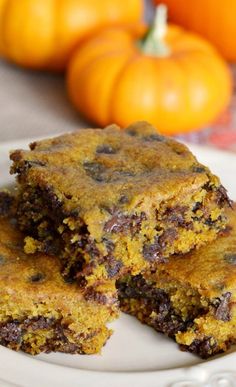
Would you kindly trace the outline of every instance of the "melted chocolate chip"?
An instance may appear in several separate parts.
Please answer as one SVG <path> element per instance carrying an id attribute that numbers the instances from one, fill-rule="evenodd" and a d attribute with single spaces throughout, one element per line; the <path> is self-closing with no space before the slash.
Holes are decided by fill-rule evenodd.
<path id="1" fill-rule="evenodd" d="M 167 139 L 163 136 L 158 134 L 151 134 L 151 135 L 143 137 L 144 141 L 151 142 L 157 141 L 158 142 L 165 142 L 166 140 Z"/>
<path id="2" fill-rule="evenodd" d="M 106 270 L 109 278 L 113 278 L 117 276 L 119 273 L 123 265 L 122 261 L 117 260 L 112 257 L 109 257 L 108 260 L 109 261 L 105 263 Z"/>
<path id="3" fill-rule="evenodd" d="M 98 182 L 102 182 L 104 181 L 104 177 L 103 174 L 105 173 L 106 169 L 103 165 L 96 162 L 85 162 L 83 165 L 85 172 L 86 170 L 87 175 L 91 177 L 94 180 Z"/>
<path id="4" fill-rule="evenodd" d="M 171 244 L 175 240 L 177 235 L 177 231 L 175 229 L 171 228 L 167 230 L 159 237 L 160 236 L 155 236 L 155 240 L 153 244 L 148 244 L 144 245 L 143 252 L 144 259 L 150 262 L 160 262 L 158 263 L 166 262 L 166 259 L 162 257 L 162 252 L 167 244 L 169 243 Z"/>
<path id="5" fill-rule="evenodd" d="M 230 321 L 231 317 L 230 312 L 230 304 L 231 294 L 232 293 L 228 292 L 224 294 L 218 299 L 213 303 L 216 309 L 215 310 L 215 318 L 218 320 L 226 321 Z"/>
<path id="6" fill-rule="evenodd" d="M 205 220 L 204 224 L 210 227 L 212 227 L 216 224 L 219 219 L 220 221 L 220 218 L 219 218 L 215 220 L 211 220 L 213 219 L 209 218 Z"/>
<path id="7" fill-rule="evenodd" d="M 163 299 L 168 296 L 163 290 L 155 288 L 152 284 L 148 284 L 145 280 L 141 275 L 136 275 L 138 276 L 130 276 L 120 281 L 118 281 L 119 297 L 124 298 L 131 298 L 138 299 L 140 298 L 153 299 L 159 296 L 159 298 Z"/>
<path id="8" fill-rule="evenodd" d="M 108 233 L 122 233 L 131 232 L 132 235 L 134 235 L 138 232 L 139 232 L 141 227 L 142 221 L 146 219 L 146 216 L 143 212 L 139 215 L 127 215 L 119 211 L 118 211 L 114 213 L 113 213 L 112 217 L 105 223 L 104 227 L 104 231 Z"/>
<path id="9" fill-rule="evenodd" d="M 202 173 L 206 172 L 206 168 L 203 166 L 199 166 L 197 165 L 192 167 L 192 171 L 196 173 Z"/>
<path id="10" fill-rule="evenodd" d="M 141 275 L 133 277 L 129 277 L 127 281 L 119 281 L 117 285 L 118 288 L 118 292 L 121 304 L 123 299 L 139 299 L 145 306 L 145 316 L 143 322 L 145 322 L 152 326 L 156 330 L 162 332 L 172 337 L 176 332 L 185 330 L 187 326 L 191 326 L 191 321 L 187 320 L 185 321 L 178 315 L 174 309 L 169 296 L 164 290 L 156 288 L 156 287 L 146 282 Z"/>
<path id="11" fill-rule="evenodd" d="M 29 278 L 30 282 L 35 283 L 39 283 L 43 282 L 43 281 L 45 278 L 45 274 L 41 273 L 37 273 L 33 275 Z"/>
<path id="12" fill-rule="evenodd" d="M 202 203 L 198 202 L 196 202 L 193 207 L 192 210 L 195 214 L 199 209 L 203 208 L 202 207 Z"/>
<path id="13" fill-rule="evenodd" d="M 206 359 L 211 356 L 216 352 L 217 352 L 217 343 L 210 337 L 206 337 L 205 339 L 201 340 L 196 339 L 192 342 L 190 346 L 180 345 L 180 349 L 184 351 L 186 351 L 186 350 L 192 353 L 199 355 L 201 358 Z"/>
<path id="14" fill-rule="evenodd" d="M 192 227 L 192 223 L 185 220 L 185 213 L 187 212 L 188 208 L 187 206 L 176 206 L 172 208 L 169 208 L 166 210 L 164 215 L 167 221 L 173 223 L 174 225 L 182 227 L 187 229 L 191 229 Z"/>
<path id="15" fill-rule="evenodd" d="M 26 319 L 23 324 L 24 329 L 29 329 L 33 331 L 35 331 L 39 329 L 47 329 L 53 326 L 55 321 L 54 319 L 50 319 L 40 316 L 42 317 L 37 317 L 30 319 Z"/>
<path id="16" fill-rule="evenodd" d="M 129 202 L 129 198 L 125 195 L 122 195 L 119 200 L 120 205 L 121 204 L 125 204 Z"/>
<path id="17" fill-rule="evenodd" d="M 174 228 L 168 228 L 159 238 L 159 244 L 162 249 L 164 249 L 167 244 L 172 244 L 176 238 L 177 238 L 178 234 L 177 230 Z"/>
<path id="18" fill-rule="evenodd" d="M 131 129 L 130 130 L 126 130 L 126 133 L 131 136 L 134 137 L 138 136 L 138 134 L 135 130 Z"/>
<path id="19" fill-rule="evenodd" d="M 114 241 L 109 240 L 105 238 L 103 238 L 103 241 L 106 247 L 108 254 L 111 255 L 113 253 L 115 246 L 113 242 Z"/>
<path id="20" fill-rule="evenodd" d="M 85 301 L 93 301 L 98 303 L 104 305 L 107 303 L 107 298 L 105 294 L 98 292 L 96 292 L 92 287 L 88 287 L 84 294 Z"/>
<path id="21" fill-rule="evenodd" d="M 161 254 L 161 247 L 159 243 L 159 238 L 155 236 L 155 240 L 153 244 L 148 244 L 144 245 L 143 249 L 143 253 L 144 259 L 150 262 L 161 261 L 160 252 Z"/>
<path id="22" fill-rule="evenodd" d="M 101 154 L 114 154 L 118 152 L 111 146 L 109 145 L 100 145 L 102 146 L 98 146 L 96 150 L 96 153 Z"/>
<path id="23" fill-rule="evenodd" d="M 85 248 L 86 252 L 88 252 L 90 256 L 92 259 L 93 260 L 97 258 L 101 255 L 94 241 L 89 241 L 89 243 L 87 243 Z"/>
<path id="24" fill-rule="evenodd" d="M 21 339 L 21 333 L 22 335 L 21 329 L 18 322 L 8 322 L 10 323 L 2 324 L 0 326 L 0 342 L 2 341 L 4 342 L 19 343 Z"/>
<path id="25" fill-rule="evenodd" d="M 47 186 L 45 190 L 40 190 L 39 188 L 37 195 L 39 197 L 42 195 L 46 202 L 47 203 L 49 203 L 50 208 L 55 212 L 58 214 L 58 211 L 61 211 L 61 206 L 62 208 L 63 204 L 58 197 L 54 192 L 53 188 L 51 186 Z"/>
<path id="26" fill-rule="evenodd" d="M 236 265 L 236 253 L 234 254 L 226 254 L 224 257 L 224 258 L 228 263 L 232 265 Z"/>
<path id="27" fill-rule="evenodd" d="M 25 162 L 25 168 L 29 169 L 33 167 L 44 166 L 47 164 L 43 163 L 45 162 L 33 160 L 29 161 L 30 160 L 26 161 Z"/>
<path id="28" fill-rule="evenodd" d="M 76 280 L 76 282 L 81 284 L 84 285 L 86 280 L 84 278 L 82 274 L 80 274 L 84 263 L 84 259 L 80 259 L 75 262 L 68 268 L 67 261 L 64 268 L 62 268 L 62 275 L 66 283 L 71 284 L 75 282 Z"/>

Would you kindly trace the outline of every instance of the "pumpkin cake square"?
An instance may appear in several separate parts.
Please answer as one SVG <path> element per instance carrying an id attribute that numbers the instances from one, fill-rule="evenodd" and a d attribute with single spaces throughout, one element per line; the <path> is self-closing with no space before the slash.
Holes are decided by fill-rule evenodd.
<path id="1" fill-rule="evenodd" d="M 143 323 L 152 327 L 156 330 L 174 338 L 182 350 L 186 350 L 196 354 L 203 358 L 207 358 L 218 353 L 226 351 L 231 345 L 236 343 L 236 206 L 229 216 L 229 225 L 226 231 L 219 236 L 217 240 L 206 246 L 185 255 L 171 258 L 168 263 L 159 265 L 157 271 L 122 279 L 119 284 L 119 290 L 121 309 L 125 312 L 135 316 Z"/>
<path id="2" fill-rule="evenodd" d="M 0 344 L 14 350 L 22 350 L 33 355 L 45 352 L 55 351 L 74 354 L 92 354 L 100 352 L 112 332 L 106 325 L 118 315 L 118 308 L 113 299 L 98 297 L 96 298 L 83 294 L 76 283 L 71 284 L 65 283 L 61 275 L 61 261 L 54 257 L 49 257 L 41 253 L 32 256 L 24 254 L 23 247 L 23 235 L 16 229 L 15 222 L 9 218 L 0 219 L 0 263 L 1 267 L 0 276 Z"/>
<path id="3" fill-rule="evenodd" d="M 155 128 L 145 122 L 138 122 L 123 130 L 115 125 L 102 129 L 86 129 L 54 138 L 32 143 L 29 150 L 17 150 L 12 152 L 10 157 L 13 162 L 11 173 L 18 174 L 18 197 L 17 216 L 19 227 L 26 233 L 25 248 L 26 253 L 33 253 L 37 250 L 61 256 L 63 264 L 63 274 L 69 280 L 75 279 L 84 287 L 92 287 L 110 280 L 115 280 L 126 273 L 137 274 L 149 267 L 165 261 L 172 255 L 178 253 L 185 253 L 215 239 L 219 231 L 225 228 L 226 222 L 225 210 L 230 204 L 226 191 L 222 186 L 218 178 L 211 173 L 209 169 L 199 163 L 186 146 L 172 139 L 158 134 Z"/>

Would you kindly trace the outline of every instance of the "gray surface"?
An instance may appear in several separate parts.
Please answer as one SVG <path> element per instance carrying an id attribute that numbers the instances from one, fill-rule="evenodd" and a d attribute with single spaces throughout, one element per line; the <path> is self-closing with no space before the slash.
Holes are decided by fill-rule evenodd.
<path id="1" fill-rule="evenodd" d="M 65 86 L 65 82 L 62 76 L 48 74 L 40 72 L 36 72 L 25 70 L 0 60 L 0 142 L 23 138 L 42 136 L 51 134 L 55 134 L 75 129 L 79 127 L 90 126 L 79 115 L 71 105 L 67 98 Z M 146 9 L 146 17 L 150 20 L 152 16 L 151 5 L 151 0 L 145 0 L 149 6 Z"/>
<path id="2" fill-rule="evenodd" d="M 21 69 L 4 62 L 0 60 L 0 141 L 8 141 L 20 138 L 24 138 L 45 135 L 52 133 L 59 133 L 63 131 L 71 130 L 84 125 L 84 123 L 71 105 L 67 98 L 63 76 L 56 76 L 38 72 L 34 72 Z"/>

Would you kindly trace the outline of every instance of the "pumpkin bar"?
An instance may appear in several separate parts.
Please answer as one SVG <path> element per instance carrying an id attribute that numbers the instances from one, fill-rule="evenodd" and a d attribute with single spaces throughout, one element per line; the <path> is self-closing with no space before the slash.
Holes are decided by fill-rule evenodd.
<path id="1" fill-rule="evenodd" d="M 147 272 L 141 276 L 128 277 L 119 282 L 121 309 L 125 312 L 135 316 L 142 322 L 175 339 L 182 350 L 186 350 L 196 354 L 203 358 L 207 358 L 220 352 L 226 351 L 231 345 L 236 343 L 236 207 L 229 216 L 230 220 L 229 226 L 223 235 L 219 236 L 217 240 L 209 245 L 182 256 L 171 258 L 167 264 L 161 264 L 156 272 Z"/>
<path id="2" fill-rule="evenodd" d="M 14 350 L 22 350 L 33 355 L 43 352 L 56 351 L 75 354 L 91 354 L 99 352 L 111 334 L 111 330 L 107 328 L 107 323 L 117 317 L 117 306 L 112 298 L 106 298 L 93 294 L 83 294 L 76 283 L 70 284 L 65 283 L 60 272 L 61 261 L 54 257 L 49 257 L 41 253 L 33 256 L 27 255 L 23 252 L 23 236 L 17 229 L 13 220 L 5 218 L 0 220 L 0 264 L 1 268 L 0 275 L 0 344 Z"/>
<path id="3" fill-rule="evenodd" d="M 11 172 L 18 174 L 18 204 L 17 215 L 19 227 L 26 233 L 25 248 L 26 253 L 33 253 L 38 250 L 51 254 L 59 254 L 63 262 L 63 273 L 70 280 L 77 279 L 81 284 L 89 286 L 116 278 L 129 272 L 134 275 L 151 266 L 162 262 L 172 255 L 178 253 L 185 253 L 194 248 L 214 240 L 220 230 L 224 229 L 226 222 L 225 209 L 230 203 L 225 190 L 216 176 L 212 175 L 208 168 L 199 163 L 186 146 L 172 139 L 158 134 L 155 128 L 144 122 L 139 122 L 122 131 L 116 124 L 103 129 L 86 129 L 51 139 L 32 143 L 29 150 L 17 150 L 12 152 L 10 157 L 13 162 Z"/>

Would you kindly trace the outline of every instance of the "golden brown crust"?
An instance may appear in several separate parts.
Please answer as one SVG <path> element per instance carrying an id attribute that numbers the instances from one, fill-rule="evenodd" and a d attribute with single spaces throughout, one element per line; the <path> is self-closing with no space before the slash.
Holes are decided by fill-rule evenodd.
<path id="1" fill-rule="evenodd" d="M 17 150 L 10 155 L 13 162 L 12 173 L 18 173 L 19 189 L 19 203 L 17 215 L 19 224 L 29 237 L 26 241 L 25 251 L 30 254 L 36 250 L 52 252 L 52 246 L 62 257 L 65 267 L 65 275 L 85 281 L 89 287 L 130 272 L 136 274 L 153 264 L 162 262 L 175 253 L 185 253 L 215 239 L 218 232 L 225 227 L 226 221 L 224 213 L 229 201 L 227 195 L 218 178 L 196 160 L 187 147 L 170 138 L 162 136 L 148 123 L 140 122 L 122 130 L 114 124 L 104 129 L 88 129 L 31 144 L 29 151 Z"/>
<path id="2" fill-rule="evenodd" d="M 11 172 L 21 172 L 27 180 L 40 186 L 52 187 L 55 194 L 63 203 L 65 209 L 69 212 L 76 209 L 82 217 L 95 208 L 112 207 L 120 207 L 128 210 L 137 204 L 142 195 L 154 194 L 157 201 L 181 194 L 181 191 L 199 187 L 209 180 L 209 170 L 198 163 L 196 159 L 186 147 L 172 139 L 158 135 L 156 131 L 150 124 L 140 123 L 127 128 L 124 132 L 114 125 L 104 129 L 89 129 L 83 130 L 51 139 L 32 143 L 30 151 L 17 150 L 11 153 L 11 159 L 15 162 Z M 126 203 L 120 204 L 119 200 L 124 194 L 128 196 Z M 219 183 L 216 177 L 214 182 Z"/>

